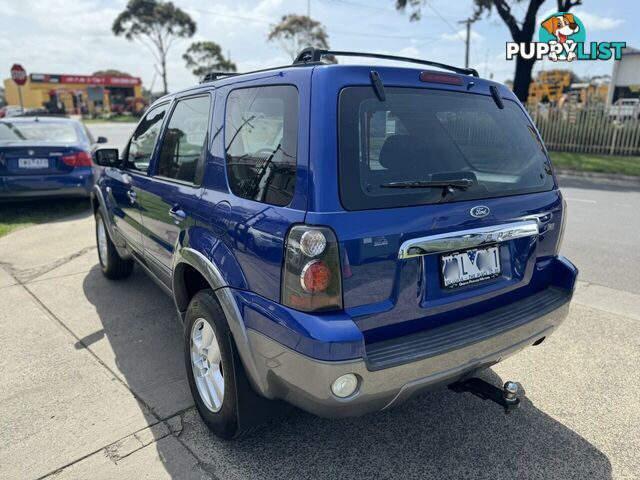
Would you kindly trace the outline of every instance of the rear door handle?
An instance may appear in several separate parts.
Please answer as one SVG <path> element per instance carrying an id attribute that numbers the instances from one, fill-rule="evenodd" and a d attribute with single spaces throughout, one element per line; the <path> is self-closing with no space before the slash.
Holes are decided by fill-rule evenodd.
<path id="1" fill-rule="evenodd" d="M 169 210 L 169 214 L 174 220 L 176 224 L 181 222 L 186 219 L 187 216 L 185 212 L 180 207 L 176 205 Z"/>
<path id="2" fill-rule="evenodd" d="M 135 203 L 137 199 L 137 195 L 135 191 L 131 190 L 129 190 L 128 192 L 127 190 L 127 195 L 131 203 Z"/>

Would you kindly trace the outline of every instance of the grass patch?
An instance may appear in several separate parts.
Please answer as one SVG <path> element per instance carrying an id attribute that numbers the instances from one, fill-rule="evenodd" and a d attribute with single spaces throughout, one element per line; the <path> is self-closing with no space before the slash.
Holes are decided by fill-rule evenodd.
<path id="1" fill-rule="evenodd" d="M 614 156 L 587 154 L 564 152 L 550 152 L 551 159 L 555 168 L 561 169 L 590 172 L 594 172 L 614 174 L 620 174 L 640 176 L 640 156 Z"/>
<path id="2" fill-rule="evenodd" d="M 120 116 L 115 116 L 108 118 L 88 118 L 82 119 L 82 122 L 86 124 L 116 123 L 138 123 L 139 118 L 132 115 L 118 115 Z"/>
<path id="3" fill-rule="evenodd" d="M 69 216 L 90 211 L 90 203 L 88 199 L 43 199 L 31 201 L 0 203 L 0 237 L 20 228 L 56 220 Z"/>

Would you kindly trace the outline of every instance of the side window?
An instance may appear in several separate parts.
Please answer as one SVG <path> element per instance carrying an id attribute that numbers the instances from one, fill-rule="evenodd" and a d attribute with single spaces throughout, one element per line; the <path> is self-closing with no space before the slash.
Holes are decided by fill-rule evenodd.
<path id="1" fill-rule="evenodd" d="M 295 183 L 298 119 L 298 92 L 294 86 L 266 86 L 267 87 L 237 89 L 231 92 L 227 98 L 225 125 L 225 146 L 228 180 L 232 192 L 238 196 L 274 205 L 284 206 L 289 204 L 293 195 Z"/>
<path id="2" fill-rule="evenodd" d="M 190 183 L 200 183 L 196 181 L 200 176 L 201 171 L 197 171 L 204 165 L 200 160 L 206 151 L 205 141 L 207 134 L 210 112 L 210 97 L 206 96 L 190 98 L 178 102 L 171 116 L 163 138 L 160 153 L 157 175 Z"/>
<path id="3" fill-rule="evenodd" d="M 138 126 L 130 142 L 124 167 L 128 169 L 135 170 L 146 173 L 151 159 L 156 141 L 159 134 L 163 119 L 168 108 L 168 104 L 164 104 L 156 107 L 149 111 Z"/>

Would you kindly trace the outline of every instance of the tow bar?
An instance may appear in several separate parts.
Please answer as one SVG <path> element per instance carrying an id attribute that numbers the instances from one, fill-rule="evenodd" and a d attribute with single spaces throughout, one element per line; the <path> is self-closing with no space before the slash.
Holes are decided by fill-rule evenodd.
<path id="1" fill-rule="evenodd" d="M 518 393 L 518 386 L 515 382 L 507 381 L 501 389 L 479 378 L 474 377 L 458 381 L 448 386 L 453 391 L 459 393 L 468 392 L 473 394 L 484 400 L 488 399 L 502 406 L 507 414 L 514 410 L 518 409 L 520 404 L 520 399 L 517 397 Z"/>

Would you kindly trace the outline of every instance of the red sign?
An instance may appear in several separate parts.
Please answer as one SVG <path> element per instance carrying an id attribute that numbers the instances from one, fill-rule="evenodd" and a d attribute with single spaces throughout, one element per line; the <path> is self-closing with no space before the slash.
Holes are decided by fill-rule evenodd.
<path id="1" fill-rule="evenodd" d="M 11 68 L 10 73 L 11 71 L 11 77 L 14 82 L 18 85 L 22 86 L 26 83 L 27 75 L 25 69 L 19 64 L 14 64 Z"/>
<path id="2" fill-rule="evenodd" d="M 46 74 L 34 73 L 30 75 L 31 82 L 38 83 L 76 84 L 96 85 L 119 87 L 129 87 L 141 84 L 141 79 L 137 77 L 117 76 L 97 76 L 79 75 L 57 74 Z"/>

